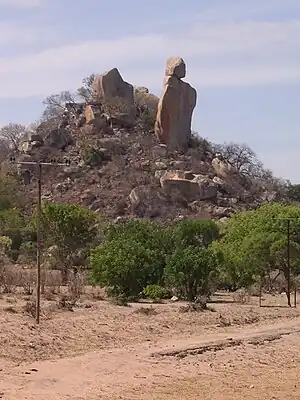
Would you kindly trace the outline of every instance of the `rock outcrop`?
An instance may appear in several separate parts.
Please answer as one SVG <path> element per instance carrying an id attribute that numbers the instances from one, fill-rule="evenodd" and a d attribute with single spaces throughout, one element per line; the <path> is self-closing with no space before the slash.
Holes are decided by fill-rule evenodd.
<path id="1" fill-rule="evenodd" d="M 158 102 L 159 104 L 159 99 L 156 95 L 149 93 L 148 89 L 144 87 L 137 87 L 134 92 L 134 96 L 135 104 L 140 107 L 144 107 L 145 106 L 152 112 L 157 112 Z"/>
<path id="2" fill-rule="evenodd" d="M 96 76 L 92 86 L 92 94 L 93 100 L 98 107 L 100 106 L 100 114 L 104 112 L 110 119 L 114 119 L 114 123 L 128 128 L 134 125 L 135 110 L 134 103 L 134 91 L 133 86 L 129 83 L 124 81 L 118 69 L 114 68 L 100 75 Z"/>
<path id="3" fill-rule="evenodd" d="M 97 100 L 101 99 L 105 100 L 109 100 L 115 98 L 122 98 L 127 103 L 129 107 L 132 107 L 134 102 L 134 93 L 133 86 L 127 82 L 124 81 L 118 69 L 114 68 L 100 75 L 96 76 L 92 86 L 93 97 Z"/>
<path id="4" fill-rule="evenodd" d="M 237 173 L 237 171 L 229 164 L 220 158 L 219 157 L 215 157 L 212 161 L 212 166 L 217 176 L 221 178 L 225 178 L 225 179 L 229 176 L 231 176 Z"/>
<path id="5" fill-rule="evenodd" d="M 162 96 L 158 104 L 158 108 L 155 127 L 155 133 L 160 142 L 177 149 L 187 148 L 189 144 L 191 132 L 191 123 L 193 111 L 196 105 L 197 95 L 196 90 L 187 83 L 181 80 L 186 74 L 186 65 L 182 58 L 176 57 L 168 58 L 165 72 L 165 76 L 163 92 Z"/>
<path id="6" fill-rule="evenodd" d="M 19 161 L 43 161 L 68 159 L 70 163 L 64 168 L 52 166 L 44 169 L 43 190 L 43 200 L 49 201 L 81 204 L 114 220 L 138 217 L 165 220 L 173 220 L 185 218 L 211 218 L 218 219 L 227 218 L 237 211 L 255 208 L 261 203 L 274 200 L 276 192 L 272 183 L 240 173 L 221 153 L 217 153 L 214 146 L 208 142 L 190 140 L 191 118 L 196 102 L 196 90 L 181 80 L 185 75 L 185 62 L 179 58 L 172 58 L 167 61 L 166 72 L 166 84 L 163 95 L 160 100 L 143 87 L 135 89 L 124 81 L 116 69 L 96 78 L 93 86 L 94 90 L 101 96 L 98 102 L 75 103 L 65 104 L 65 109 L 62 115 L 42 123 L 35 131 L 29 134 L 16 156 Z M 27 192 L 36 196 L 36 167 L 21 163 L 17 172 L 27 186 Z M 133 105 L 133 95 L 135 106 L 133 115 L 117 112 L 120 98 Z M 156 138 L 153 132 L 154 120 L 148 117 L 148 109 L 158 107 L 156 125 Z M 13 166 L 8 161 L 5 166 L 2 164 L 0 173 L 8 174 Z M 131 127 L 131 117 L 135 121 Z M 142 115 L 145 107 L 147 113 Z M 185 151 L 181 150 L 190 147 Z"/>

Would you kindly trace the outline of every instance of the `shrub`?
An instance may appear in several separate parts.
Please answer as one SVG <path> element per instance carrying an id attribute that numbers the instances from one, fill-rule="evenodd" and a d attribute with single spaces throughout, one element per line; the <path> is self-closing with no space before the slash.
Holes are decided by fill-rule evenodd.
<path id="1" fill-rule="evenodd" d="M 168 297 L 168 291 L 163 287 L 159 285 L 157 285 L 153 284 L 155 285 L 150 285 L 146 286 L 143 290 L 143 294 L 149 299 L 154 301 L 158 301 L 164 299 Z"/>
<path id="2" fill-rule="evenodd" d="M 156 255 L 154 251 L 145 247 L 139 242 L 132 240 L 123 241 L 119 240 L 114 240 L 105 243 L 99 246 L 91 252 L 90 260 L 92 269 L 93 277 L 96 283 L 103 287 L 111 287 L 111 295 L 116 296 L 123 294 L 127 297 L 137 297 L 151 279 L 153 267 L 153 261 Z"/>
<path id="3" fill-rule="evenodd" d="M 140 314 L 146 315 L 148 316 L 155 315 L 157 314 L 157 310 L 156 312 L 155 308 L 151 307 L 141 307 L 137 309 L 136 308 L 135 313 Z"/>
<path id="4" fill-rule="evenodd" d="M 245 304 L 250 302 L 250 296 L 246 289 L 242 288 L 237 290 L 233 293 L 233 298 L 234 302 L 242 304 Z"/>
<path id="5" fill-rule="evenodd" d="M 107 157 L 103 150 L 90 146 L 89 148 L 84 151 L 83 158 L 86 164 L 92 166 L 101 166 L 103 162 L 104 161 L 105 161 Z"/>
<path id="6" fill-rule="evenodd" d="M 200 137 L 197 132 L 192 132 L 190 139 L 189 147 L 193 148 L 198 150 L 198 151 L 201 156 L 205 156 L 207 153 L 211 153 L 213 151 L 212 144 L 211 142 L 210 142 L 205 138 Z"/>
<path id="7" fill-rule="evenodd" d="M 18 312 L 16 308 L 12 306 L 7 306 L 9 307 L 5 307 L 4 310 L 6 312 L 13 314 L 17 314 Z"/>
<path id="8" fill-rule="evenodd" d="M 12 267 L 9 265 L 10 266 L 5 265 L 6 261 L 5 259 L 3 264 L 1 258 L 0 261 L 0 286 L 2 289 L 3 293 L 12 293 L 15 291 L 16 287 L 16 277 Z"/>
<path id="9" fill-rule="evenodd" d="M 28 300 L 24 306 L 24 312 L 35 318 L 36 316 L 36 305 L 35 301 L 29 300 L 29 302 Z"/>
<path id="10" fill-rule="evenodd" d="M 209 310 L 206 304 L 203 304 L 192 302 L 188 304 L 180 307 L 179 310 L 180 313 L 193 312 L 200 312 L 204 311 Z"/>
<path id="11" fill-rule="evenodd" d="M 72 275 L 68 282 L 68 291 L 71 297 L 76 298 L 74 299 L 79 299 L 82 294 L 84 290 L 84 280 L 82 275 L 77 273 Z"/>
<path id="12" fill-rule="evenodd" d="M 73 298 L 72 296 L 65 294 L 64 294 L 60 296 L 57 303 L 57 307 L 60 309 L 68 311 L 74 311 L 73 308 L 75 307 L 76 303 L 76 298 Z"/>
<path id="13" fill-rule="evenodd" d="M 116 305 L 121 306 L 129 307 L 128 300 L 128 298 L 123 294 L 117 294 L 119 295 L 114 295 L 112 299 L 112 303 Z"/>
<path id="14" fill-rule="evenodd" d="M 8 250 L 10 250 L 12 244 L 12 240 L 7 236 L 0 236 L 0 252 L 7 253 Z"/>
<path id="15" fill-rule="evenodd" d="M 33 293 L 34 283 L 36 279 L 35 275 L 37 271 L 28 269 L 29 270 L 17 270 L 16 273 L 16 283 L 17 285 L 22 287 L 25 295 L 30 295 Z"/>
<path id="16" fill-rule="evenodd" d="M 156 118 L 156 110 L 150 109 L 149 107 L 145 106 L 144 105 L 144 110 L 139 116 L 137 119 L 136 123 L 136 127 L 141 131 L 145 133 L 150 133 L 154 131 L 155 122 Z"/>

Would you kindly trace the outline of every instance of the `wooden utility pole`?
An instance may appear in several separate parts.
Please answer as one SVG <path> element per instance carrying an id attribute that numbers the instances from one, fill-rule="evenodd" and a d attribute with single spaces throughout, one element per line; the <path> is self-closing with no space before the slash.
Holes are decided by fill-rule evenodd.
<path id="1" fill-rule="evenodd" d="M 37 277 L 36 282 L 37 280 L 36 287 L 36 321 L 38 325 L 40 321 L 40 299 L 41 289 L 40 291 L 41 285 L 41 210 L 42 182 L 41 183 L 42 175 L 42 165 L 38 163 L 38 188 L 37 211 L 37 224 L 36 228 L 37 238 Z"/>
<path id="2" fill-rule="evenodd" d="M 65 163 L 58 163 L 54 161 L 52 162 L 38 162 L 30 161 L 26 162 L 16 161 L 15 158 L 10 158 L 10 162 L 19 165 L 34 165 L 38 167 L 38 182 L 37 205 L 37 224 L 36 228 L 37 238 L 37 244 L 36 267 L 36 321 L 38 325 L 40 322 L 40 306 L 41 284 L 41 208 L 42 186 L 42 166 L 63 166 L 65 167 L 70 165 L 70 160 L 66 160 Z"/>
<path id="3" fill-rule="evenodd" d="M 290 264 L 290 219 L 287 219 L 287 290 L 288 306 L 291 307 L 291 288 L 290 275 L 291 271 Z"/>

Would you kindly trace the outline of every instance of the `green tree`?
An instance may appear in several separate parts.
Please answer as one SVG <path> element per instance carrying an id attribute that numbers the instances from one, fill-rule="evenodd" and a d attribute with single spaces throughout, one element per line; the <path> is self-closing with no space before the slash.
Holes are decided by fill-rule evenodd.
<path id="1" fill-rule="evenodd" d="M 113 240 L 105 243 L 99 246 L 91 252 L 90 263 L 93 270 L 93 281 L 103 287 L 109 287 L 113 296 L 125 295 L 127 298 L 132 297 L 137 297 L 142 290 L 148 284 L 152 283 L 152 277 L 153 265 L 156 259 L 155 251 L 146 247 L 141 243 L 133 239 L 124 241 L 120 240 Z"/>
<path id="2" fill-rule="evenodd" d="M 211 243 L 219 237 L 219 230 L 218 226 L 214 221 L 208 220 L 184 220 L 174 224 L 169 228 L 169 232 L 173 246 L 173 250 L 171 255 L 168 260 L 164 273 L 165 279 L 168 285 L 177 289 L 180 294 L 192 302 L 198 295 L 209 295 L 211 291 L 213 278 L 215 277 L 219 261 L 217 253 L 210 249 Z"/>
<path id="3" fill-rule="evenodd" d="M 264 205 L 255 210 L 240 213 L 235 215 L 228 221 L 225 234 L 221 240 L 214 244 L 214 248 L 222 252 L 224 257 L 224 267 L 222 272 L 224 280 L 234 288 L 250 285 L 256 281 L 258 277 L 263 277 L 272 270 L 280 270 L 284 275 L 287 281 L 289 274 L 287 254 L 287 230 L 288 218 L 290 221 L 290 261 L 291 267 L 294 271 L 300 260 L 300 249 L 298 229 L 300 225 L 300 207 L 276 203 Z M 286 288 L 288 303 L 290 306 L 290 294 Z"/>
<path id="4" fill-rule="evenodd" d="M 194 246 L 207 247 L 215 240 L 219 237 L 219 228 L 217 224 L 211 220 L 182 220 L 184 221 L 179 221 L 171 225 L 169 229 L 169 233 L 175 246 L 178 247 Z"/>
<path id="5" fill-rule="evenodd" d="M 189 246 L 181 248 L 177 248 L 173 253 L 169 259 L 165 269 L 165 279 L 169 286 L 176 289 L 178 293 L 189 301 L 193 301 L 197 296 L 202 295 L 210 296 L 211 292 L 216 275 L 219 262 L 217 255 L 212 249 L 203 247 Z"/>
<path id="6" fill-rule="evenodd" d="M 57 246 L 59 262 L 61 266 L 62 276 L 64 283 L 67 281 L 69 269 L 73 266 L 74 259 L 78 254 L 81 251 L 92 245 L 97 236 L 97 227 L 96 225 L 97 215 L 93 212 L 81 206 L 70 204 L 52 204 L 48 203 L 43 205 L 42 210 L 42 226 L 43 236 L 45 239 L 45 245 L 50 246 L 54 245 Z"/>
<path id="7" fill-rule="evenodd" d="M 106 241 L 92 251 L 90 260 L 92 271 L 92 275 L 94 282 L 104 287 L 110 287 L 114 295 L 124 294 L 128 297 L 136 297 L 146 286 L 154 284 L 162 284 L 164 270 L 166 259 L 172 249 L 170 245 L 170 238 L 167 232 L 161 224 L 145 221 L 132 221 L 121 224 L 109 225 L 105 231 Z"/>

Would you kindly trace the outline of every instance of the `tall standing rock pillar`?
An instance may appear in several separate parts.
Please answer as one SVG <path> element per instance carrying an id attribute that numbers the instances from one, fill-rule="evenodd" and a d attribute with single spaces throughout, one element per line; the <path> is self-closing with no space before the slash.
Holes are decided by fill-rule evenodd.
<path id="1" fill-rule="evenodd" d="M 163 89 L 163 93 L 158 104 L 158 108 L 155 126 L 155 133 L 159 141 L 171 147 L 179 149 L 183 149 L 188 147 L 191 134 L 191 124 L 192 116 L 197 100 L 197 95 L 196 91 L 191 85 L 181 80 L 186 76 L 186 66 L 184 60 L 178 57 L 172 57 L 167 60 Z"/>

